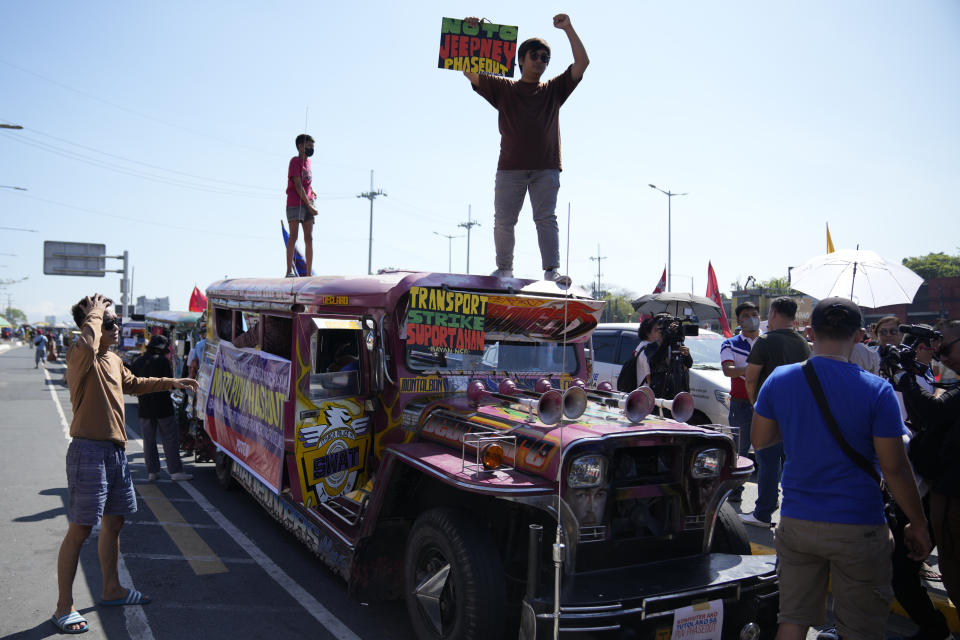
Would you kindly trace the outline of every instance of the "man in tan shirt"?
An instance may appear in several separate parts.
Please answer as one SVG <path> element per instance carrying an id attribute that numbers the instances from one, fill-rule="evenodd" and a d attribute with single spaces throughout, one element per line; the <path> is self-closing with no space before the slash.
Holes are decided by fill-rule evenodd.
<path id="1" fill-rule="evenodd" d="M 197 391 L 197 382 L 191 379 L 157 378 L 137 378 L 125 368 L 119 356 L 108 348 L 117 342 L 121 320 L 111 310 L 112 302 L 98 293 L 82 300 L 72 308 L 74 319 L 81 330 L 81 335 L 66 353 L 66 375 L 73 411 L 70 433 L 72 440 L 67 452 L 68 508 L 68 530 L 60 549 L 58 559 L 58 601 L 52 622 L 64 633 L 81 633 L 89 629 L 89 623 L 74 609 L 72 591 L 81 548 L 96 523 L 101 522 L 98 547 L 103 583 L 101 605 L 113 606 L 147 604 L 150 600 L 138 591 L 121 587 L 118 574 L 119 534 L 124 522 L 124 516 L 137 510 L 136 499 L 124 449 L 126 440 L 123 394 L 138 394 L 189 388 Z"/>

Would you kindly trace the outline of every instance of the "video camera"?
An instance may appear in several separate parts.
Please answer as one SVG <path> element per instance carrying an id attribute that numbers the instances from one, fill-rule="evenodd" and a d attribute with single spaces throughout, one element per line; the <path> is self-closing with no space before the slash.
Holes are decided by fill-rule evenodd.
<path id="1" fill-rule="evenodd" d="M 878 351 L 880 358 L 880 372 L 883 377 L 892 380 L 897 373 L 902 370 L 910 373 L 920 375 L 927 369 L 916 361 L 916 346 L 921 344 L 930 347 L 932 341 L 942 339 L 942 333 L 926 326 L 913 324 L 914 325 L 899 325 L 899 332 L 905 335 L 904 344 L 896 345 L 882 345 Z"/>
<path id="2" fill-rule="evenodd" d="M 657 323 L 659 325 L 665 346 L 677 346 L 682 345 L 686 336 L 695 336 L 699 335 L 698 321 L 696 317 L 688 315 L 683 317 L 675 317 L 668 314 L 663 314 L 658 316 Z"/>

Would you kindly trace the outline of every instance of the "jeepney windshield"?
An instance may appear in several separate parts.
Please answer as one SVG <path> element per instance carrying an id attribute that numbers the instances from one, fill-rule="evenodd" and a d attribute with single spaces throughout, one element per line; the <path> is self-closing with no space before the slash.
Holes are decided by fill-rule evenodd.
<path id="1" fill-rule="evenodd" d="M 495 341 L 485 343 L 482 353 L 466 352 L 462 353 L 426 351 L 406 345 L 406 360 L 408 368 L 412 371 L 451 372 L 486 372 L 503 371 L 512 373 L 561 373 L 574 374 L 578 369 L 577 349 L 583 349 L 581 344 L 567 344 Z"/>

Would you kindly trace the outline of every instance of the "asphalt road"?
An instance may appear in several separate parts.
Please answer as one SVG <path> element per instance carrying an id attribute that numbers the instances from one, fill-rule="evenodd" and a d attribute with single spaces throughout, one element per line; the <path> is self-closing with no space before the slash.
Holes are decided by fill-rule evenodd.
<path id="1" fill-rule="evenodd" d="M 403 602 L 362 603 L 347 596 L 345 583 L 327 569 L 241 490 L 226 492 L 217 484 L 212 463 L 195 464 L 185 457 L 185 470 L 195 475 L 191 482 L 174 483 L 162 471 L 160 482 L 148 482 L 140 442 L 135 399 L 127 403 L 128 452 L 140 509 L 129 518 L 121 536 L 121 580 L 153 598 L 147 607 L 97 607 L 101 586 L 95 532 L 85 544 L 74 588 L 75 607 L 90 621 L 91 630 L 83 638 L 179 639 L 200 637 L 225 638 L 414 639 Z M 56 601 L 56 555 L 66 527 L 65 453 L 69 440 L 66 430 L 72 416 L 62 363 L 49 363 L 46 370 L 34 369 L 33 349 L 25 347 L 6 349 L 0 344 L 0 506 L 4 515 L 0 521 L 0 638 L 36 639 L 58 635 L 50 620 Z M 773 531 L 747 527 L 756 553 L 773 553 Z M 890 636 L 909 635 L 914 628 L 907 620 L 891 615 Z M 756 485 L 748 483 L 741 508 L 750 510 L 756 497 Z"/>

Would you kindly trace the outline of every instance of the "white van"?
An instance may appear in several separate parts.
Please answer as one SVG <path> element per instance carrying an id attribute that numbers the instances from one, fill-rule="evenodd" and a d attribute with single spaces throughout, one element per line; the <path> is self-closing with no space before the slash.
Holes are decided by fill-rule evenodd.
<path id="1" fill-rule="evenodd" d="M 684 343 L 689 349 L 694 362 L 690 375 L 690 392 L 695 401 L 695 412 L 689 423 L 694 424 L 713 424 L 728 425 L 730 379 L 723 374 L 720 365 L 720 347 L 724 336 L 701 328 L 698 336 L 686 336 Z M 622 364 L 630 358 L 639 340 L 637 333 L 639 323 L 601 323 L 593 333 L 590 354 L 592 361 L 592 387 L 606 380 L 615 387 Z"/>

